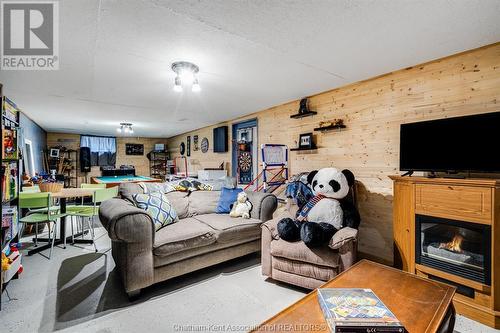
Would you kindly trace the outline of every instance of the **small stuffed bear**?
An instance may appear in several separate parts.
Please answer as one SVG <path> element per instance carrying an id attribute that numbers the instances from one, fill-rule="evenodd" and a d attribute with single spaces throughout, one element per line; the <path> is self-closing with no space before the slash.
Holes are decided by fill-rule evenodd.
<path id="1" fill-rule="evenodd" d="M 340 229 L 344 227 L 358 228 L 360 221 L 359 213 L 353 203 L 345 197 L 349 194 L 350 187 L 354 184 L 354 176 L 351 171 L 347 170 L 340 171 L 335 168 L 324 168 L 317 171 L 313 171 L 307 176 L 307 181 L 313 192 L 314 196 L 302 207 L 298 210 L 296 219 L 286 218 L 279 221 L 277 226 L 278 234 L 283 240 L 292 242 L 302 240 L 310 248 L 318 247 L 327 244 L 335 233 Z"/>
<path id="2" fill-rule="evenodd" d="M 238 192 L 237 200 L 233 205 L 229 215 L 232 217 L 240 217 L 240 216 L 245 219 L 249 219 L 250 217 L 250 212 L 252 208 L 252 205 L 248 198 L 247 194 L 243 191 L 239 193 Z"/>

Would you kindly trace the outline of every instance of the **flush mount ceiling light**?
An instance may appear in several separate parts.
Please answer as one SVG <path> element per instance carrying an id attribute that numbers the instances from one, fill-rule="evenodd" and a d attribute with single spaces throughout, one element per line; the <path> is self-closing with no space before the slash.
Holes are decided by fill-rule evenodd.
<path id="1" fill-rule="evenodd" d="M 191 85 L 192 92 L 200 92 L 201 88 L 198 81 L 197 74 L 199 71 L 199 67 L 193 63 L 182 61 L 173 63 L 171 67 L 173 71 L 177 74 L 175 78 L 174 87 L 174 91 L 178 92 L 182 92 L 183 88 L 182 85 Z"/>
<path id="2" fill-rule="evenodd" d="M 120 123 L 120 127 L 117 128 L 117 132 L 120 133 L 129 134 L 133 134 L 134 132 L 132 128 L 132 125 L 134 124 L 128 123 Z"/>

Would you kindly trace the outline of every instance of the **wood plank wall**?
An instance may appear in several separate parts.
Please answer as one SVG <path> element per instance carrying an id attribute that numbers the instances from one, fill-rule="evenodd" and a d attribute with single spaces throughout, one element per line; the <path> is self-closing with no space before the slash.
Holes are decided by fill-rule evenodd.
<path id="1" fill-rule="evenodd" d="M 310 132 L 323 120 L 343 117 L 348 128 L 342 131 L 314 135 L 319 149 L 312 153 L 292 152 L 290 156 L 291 174 L 331 166 L 351 169 L 358 179 L 359 206 L 363 221 L 360 230 L 360 251 L 366 256 L 384 262 L 392 262 L 392 182 L 387 176 L 398 173 L 399 159 L 399 125 L 403 123 L 496 111 L 500 111 L 500 42 L 474 50 L 398 71 L 315 95 L 310 98 L 310 109 L 318 111 L 318 115 L 300 120 L 290 119 L 290 115 L 298 112 L 299 100 L 274 107 L 234 120 L 193 131 L 168 139 L 168 149 L 178 155 L 180 142 L 185 141 L 187 136 L 199 135 L 199 141 L 206 135 L 212 147 L 212 128 L 223 124 L 230 125 L 246 119 L 258 118 L 258 144 L 267 143 L 287 144 L 291 147 L 296 146 L 299 134 Z M 190 161 L 193 170 L 216 166 L 222 162 L 231 163 L 231 153 L 217 154 L 210 149 L 208 153 L 193 152 Z"/>
<path id="2" fill-rule="evenodd" d="M 121 137 L 117 137 L 117 151 L 116 166 L 125 165 L 134 165 L 136 169 L 136 174 L 139 175 L 150 176 L 149 163 L 146 154 L 154 148 L 154 144 L 159 143 L 167 144 L 167 139 L 163 138 Z M 80 134 L 59 133 L 49 132 L 47 135 L 47 145 L 50 147 L 62 145 L 70 149 L 80 149 Z M 144 155 L 126 155 L 125 150 L 125 143 L 144 144 Z M 92 167 L 91 173 L 89 171 L 87 181 L 90 182 L 90 177 L 102 175 L 99 167 Z M 78 173 L 80 178 L 79 183 L 85 182 L 84 174 Z"/>

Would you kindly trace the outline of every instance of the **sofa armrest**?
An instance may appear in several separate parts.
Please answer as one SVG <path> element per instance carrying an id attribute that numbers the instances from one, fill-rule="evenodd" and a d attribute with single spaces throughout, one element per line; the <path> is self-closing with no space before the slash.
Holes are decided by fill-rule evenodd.
<path id="1" fill-rule="evenodd" d="M 122 241 L 132 243 L 146 243 L 152 249 L 154 242 L 154 232 L 155 234 L 154 224 L 150 215 L 145 211 L 138 208 L 129 202 L 122 199 L 114 198 L 105 201 L 100 205 L 99 212 L 99 217 L 101 222 L 108 232 L 109 237 L 115 241 Z"/>
<path id="2" fill-rule="evenodd" d="M 332 238 L 329 243 L 329 247 L 334 250 L 338 251 L 340 258 L 342 266 L 342 270 L 348 269 L 350 267 L 356 262 L 357 252 L 357 244 L 358 230 L 348 227 L 346 227 L 338 231 Z"/>
<path id="3" fill-rule="evenodd" d="M 349 242 L 357 240 L 358 230 L 349 227 L 345 227 L 340 230 L 334 234 L 334 235 L 331 239 L 328 245 L 331 249 L 338 249 L 340 248 Z"/>
<path id="4" fill-rule="evenodd" d="M 100 207 L 99 212 L 99 216 L 102 223 L 107 230 L 108 234 L 112 241 L 112 253 L 115 263 L 123 282 L 125 289 L 128 293 L 134 293 L 141 289 L 154 283 L 154 271 L 153 248 L 155 232 L 154 228 L 154 224 L 150 215 L 145 211 L 136 207 L 131 203 L 126 200 L 114 198 L 103 202 Z"/>
<path id="5" fill-rule="evenodd" d="M 246 191 L 248 198 L 252 205 L 251 218 L 258 219 L 264 222 L 272 219 L 273 214 L 277 208 L 277 199 L 275 195 L 269 193 Z"/>
<path id="6" fill-rule="evenodd" d="M 271 245 L 272 241 L 280 239 L 279 235 L 277 231 L 277 224 L 282 218 L 291 217 L 291 214 L 287 211 L 275 218 L 269 220 L 262 224 L 261 227 L 262 231 L 261 232 L 262 235 L 261 240 L 261 264 L 262 274 L 266 276 L 272 277 L 272 264 Z"/>

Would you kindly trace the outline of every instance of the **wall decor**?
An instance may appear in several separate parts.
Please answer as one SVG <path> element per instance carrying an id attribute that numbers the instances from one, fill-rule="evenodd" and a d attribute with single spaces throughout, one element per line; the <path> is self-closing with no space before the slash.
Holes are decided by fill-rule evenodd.
<path id="1" fill-rule="evenodd" d="M 202 139 L 201 144 L 201 150 L 204 154 L 205 153 L 208 151 L 209 147 L 209 142 L 207 138 L 206 137 Z"/>
<path id="2" fill-rule="evenodd" d="M 50 157 L 57 158 L 59 157 L 60 150 L 58 149 L 50 149 Z"/>
<path id="3" fill-rule="evenodd" d="M 187 151 L 186 155 L 189 157 L 191 154 L 191 136 L 187 136 L 187 144 L 186 151 Z"/>
<path id="4" fill-rule="evenodd" d="M 126 155 L 144 155 L 144 145 L 142 144 L 138 144 L 126 143 Z"/>
<path id="5" fill-rule="evenodd" d="M 300 100 L 300 103 L 298 113 L 296 114 L 291 115 L 290 118 L 293 118 L 298 119 L 310 116 L 313 116 L 317 114 L 317 113 L 318 112 L 309 110 L 308 103 L 308 99 L 306 98 L 304 98 Z"/>
<path id="6" fill-rule="evenodd" d="M 299 141 L 299 148 L 302 149 L 312 149 L 314 146 L 313 141 L 313 137 L 312 133 L 307 133 L 303 134 L 300 134 Z"/>
<path id="7" fill-rule="evenodd" d="M 158 143 L 154 145 L 154 151 L 159 152 L 165 151 L 165 144 L 161 143 Z"/>
<path id="8" fill-rule="evenodd" d="M 300 100 L 299 112 L 297 113 L 301 114 L 304 114 L 309 112 L 308 107 L 308 99 L 306 98 L 304 98 Z"/>
<path id="9" fill-rule="evenodd" d="M 326 121 L 322 121 L 319 123 L 319 127 L 315 128 L 314 127 L 314 131 L 324 132 L 337 129 L 340 130 L 346 128 L 345 124 L 343 119 L 331 119 L 333 120 Z"/>
<path id="10" fill-rule="evenodd" d="M 199 149 L 198 142 L 199 144 L 198 139 L 198 135 L 194 135 L 193 138 L 193 151 L 198 151 Z"/>
<path id="11" fill-rule="evenodd" d="M 184 155 L 185 151 L 185 143 L 183 142 L 181 142 L 180 147 L 180 154 L 183 155 Z"/>

